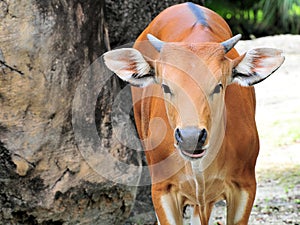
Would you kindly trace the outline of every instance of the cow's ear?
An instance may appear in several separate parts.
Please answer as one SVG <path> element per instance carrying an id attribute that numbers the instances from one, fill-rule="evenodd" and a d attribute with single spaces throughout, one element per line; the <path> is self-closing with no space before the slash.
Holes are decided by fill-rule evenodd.
<path id="1" fill-rule="evenodd" d="M 282 51 L 280 50 L 269 48 L 256 48 L 258 49 L 253 49 L 247 52 L 243 55 L 233 60 L 233 70 L 231 79 L 232 83 L 237 83 L 243 86 L 250 86 L 260 82 L 264 80 L 279 68 L 284 61 L 284 56 L 282 56 Z"/>
<path id="2" fill-rule="evenodd" d="M 104 53 L 104 62 L 108 68 L 121 78 L 123 80 L 130 83 L 131 85 L 139 87 L 144 87 L 150 84 L 155 83 L 155 76 L 154 72 L 151 72 L 151 68 L 142 55 L 139 51 L 133 48 L 124 48 L 120 49 L 114 50 Z"/>

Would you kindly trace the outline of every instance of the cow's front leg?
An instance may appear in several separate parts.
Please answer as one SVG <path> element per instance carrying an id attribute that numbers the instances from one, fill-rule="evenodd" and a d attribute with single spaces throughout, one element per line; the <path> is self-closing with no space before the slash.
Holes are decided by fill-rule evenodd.
<path id="1" fill-rule="evenodd" d="M 161 188 L 159 184 L 159 186 L 153 185 L 152 188 L 152 199 L 159 225 L 183 225 L 183 198 L 176 192 L 171 190 L 171 188 Z"/>
<path id="2" fill-rule="evenodd" d="M 245 188 L 237 186 L 233 187 L 230 192 L 227 196 L 226 198 L 227 204 L 227 224 L 230 225 L 247 225 L 250 215 L 255 197 L 256 189 L 256 185 L 255 183 L 251 185 L 250 185 Z"/>

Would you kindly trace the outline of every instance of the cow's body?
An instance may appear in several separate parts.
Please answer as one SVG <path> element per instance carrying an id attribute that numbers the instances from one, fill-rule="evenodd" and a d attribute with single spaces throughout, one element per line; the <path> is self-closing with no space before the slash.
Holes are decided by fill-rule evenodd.
<path id="1" fill-rule="evenodd" d="M 179 152 L 174 145 L 174 126 L 172 126 L 165 104 L 165 96 L 162 90 L 161 82 L 143 88 L 132 87 L 135 120 L 139 136 L 142 139 L 152 180 L 152 198 L 160 225 L 182 225 L 183 210 L 186 205 L 191 205 L 194 209 L 192 225 L 200 224 L 207 225 L 213 205 L 218 200 L 225 199 L 227 203 L 227 225 L 247 224 L 255 196 L 256 189 L 255 170 L 255 165 L 259 149 L 259 141 L 255 121 L 255 96 L 253 87 L 244 87 L 234 84 L 228 85 L 225 95 L 225 120 L 217 124 L 217 128 L 214 137 L 210 137 L 210 145 L 205 156 L 197 160 L 186 160 Z M 147 34 L 151 34 L 157 38 L 167 43 L 172 42 L 191 44 L 208 42 L 219 43 L 229 39 L 232 35 L 231 30 L 223 19 L 211 10 L 189 3 L 185 3 L 168 8 L 156 17 L 139 37 L 136 41 L 134 47 L 148 60 L 152 67 L 156 67 L 154 61 L 159 59 L 160 54 L 147 39 Z M 122 78 L 123 69 L 111 62 L 115 60 L 125 60 L 116 53 L 117 57 L 110 59 L 107 54 L 106 61 L 108 66 Z M 231 59 L 235 59 L 240 55 L 233 49 L 225 55 Z M 214 61 L 205 59 L 205 54 L 201 53 L 200 57 L 208 64 L 209 69 L 212 70 Z M 194 89 L 191 86 L 187 87 L 183 86 L 184 90 Z M 129 70 L 132 70 L 134 64 L 130 63 Z M 206 111 L 199 107 L 198 111 Z M 198 104 L 196 96 L 194 103 Z M 186 64 L 192 63 L 187 60 Z M 271 72 L 275 70 L 272 66 Z M 187 119 L 188 123 L 193 123 Z M 241 59 L 236 64 L 240 63 Z"/>
<path id="2" fill-rule="evenodd" d="M 220 151 L 212 164 L 204 172 L 193 171 L 189 162 L 182 167 L 180 171 L 167 179 L 157 183 L 155 179 L 161 176 L 162 171 L 170 169 L 179 162 L 172 162 L 168 165 L 154 166 L 154 171 L 150 171 L 153 180 L 152 195 L 157 212 L 161 213 L 159 217 L 161 224 L 165 224 L 168 217 L 176 218 L 176 215 L 165 215 L 171 213 L 183 213 L 176 210 L 167 209 L 161 205 L 162 198 L 165 198 L 182 209 L 185 204 L 197 205 L 201 203 L 202 224 L 206 224 L 211 209 L 216 200 L 227 199 L 227 204 L 231 205 L 229 213 L 235 214 L 236 208 L 242 203 L 250 206 L 240 213 L 240 218 L 231 217 L 227 224 L 234 224 L 235 219 L 247 218 L 251 210 L 251 206 L 255 196 L 256 185 L 254 169 L 259 147 L 259 142 L 255 122 L 255 96 L 253 87 L 242 87 L 238 85 L 231 85 L 226 92 L 226 111 L 227 115 L 226 134 Z M 157 52 L 149 43 L 149 48 L 143 43 L 140 48 L 139 42 L 147 40 L 146 34 L 150 33 L 163 41 L 172 42 L 223 42 L 232 36 L 231 31 L 227 24 L 219 15 L 208 9 L 197 6 L 203 13 L 209 28 L 200 23 L 195 24 L 197 19 L 190 7 L 186 4 L 180 4 L 167 9 L 154 19 L 137 40 L 135 46 L 142 54 L 152 59 L 157 58 Z M 152 85 L 144 89 L 132 87 L 133 102 L 138 102 L 138 98 L 144 100 L 134 105 L 135 119 L 139 135 L 142 140 L 147 140 L 149 133 L 149 122 L 154 118 L 162 118 L 167 126 L 169 125 L 165 109 L 163 98 L 144 98 L 143 95 L 149 95 L 162 96 L 162 91 L 160 85 Z M 148 165 L 156 164 L 173 154 L 177 154 L 173 142 L 173 129 L 168 126 L 167 134 L 161 144 L 152 150 L 151 141 L 144 142 Z M 233 49 L 228 56 L 234 58 L 239 55 Z M 193 180 L 195 175 L 199 186 L 198 191 Z M 164 135 L 159 133 L 161 129 L 156 129 L 152 130 L 158 132 L 157 136 Z M 176 160 L 183 160 L 179 155 Z M 244 219 L 240 224 L 247 224 Z M 240 198 L 244 195 L 248 199 Z M 177 220 L 175 224 L 181 224 Z M 186 179 L 183 183 L 182 179 Z"/>

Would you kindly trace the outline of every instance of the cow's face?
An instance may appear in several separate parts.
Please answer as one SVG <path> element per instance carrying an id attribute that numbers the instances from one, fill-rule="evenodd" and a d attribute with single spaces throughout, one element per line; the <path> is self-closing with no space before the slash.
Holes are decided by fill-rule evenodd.
<path id="1" fill-rule="evenodd" d="M 223 129 L 225 112 L 225 91 L 227 87 L 233 83 L 237 83 L 243 86 L 250 86 L 263 80 L 276 70 L 282 63 L 284 59 L 281 55 L 281 51 L 273 49 L 254 49 L 239 57 L 233 60 L 229 59 L 225 55 L 235 44 L 239 40 L 240 36 L 236 36 L 223 43 L 199 43 L 195 44 L 175 43 L 164 43 L 152 36 L 149 36 L 150 41 L 159 52 L 159 58 L 151 62 L 151 66 L 146 61 L 140 52 L 135 49 L 119 49 L 105 53 L 104 58 L 106 65 L 122 79 L 130 83 L 135 86 L 145 87 L 151 84 L 159 84 L 162 90 L 169 122 L 174 131 L 174 144 L 184 157 L 190 159 L 195 159 L 200 158 L 205 155 L 210 146 L 215 146 L 216 140 L 219 140 L 220 132 Z M 155 73 L 151 73 L 151 67 L 155 68 Z"/>
<path id="2" fill-rule="evenodd" d="M 228 81 L 227 80 L 231 66 L 231 62 L 225 58 L 225 53 L 223 48 L 220 44 L 212 43 L 189 45 L 177 43 L 171 44 L 166 43 L 160 52 L 160 58 L 156 62 L 156 79 L 161 86 L 163 91 L 168 118 L 172 128 L 174 129 L 174 144 L 184 156 L 191 158 L 198 158 L 203 156 L 210 145 L 210 137 L 220 135 L 221 128 L 220 125 L 224 124 L 224 96 Z"/>

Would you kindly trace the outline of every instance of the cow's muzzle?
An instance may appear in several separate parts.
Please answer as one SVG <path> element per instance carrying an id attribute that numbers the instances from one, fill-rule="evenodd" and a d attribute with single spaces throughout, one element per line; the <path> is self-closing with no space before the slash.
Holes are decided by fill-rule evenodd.
<path id="1" fill-rule="evenodd" d="M 190 158 L 200 158 L 204 156 L 207 144 L 206 146 L 204 146 L 206 142 L 208 133 L 206 129 L 201 129 L 194 127 L 187 127 L 185 128 L 176 128 L 174 133 L 175 137 L 176 144 L 175 145 L 182 153 L 184 155 Z"/>

